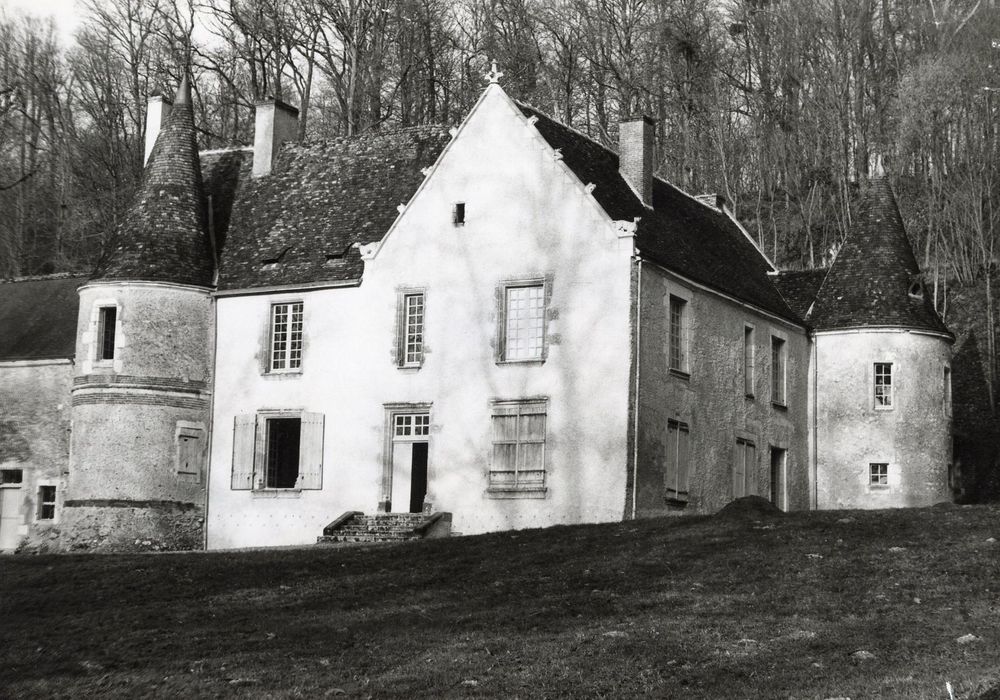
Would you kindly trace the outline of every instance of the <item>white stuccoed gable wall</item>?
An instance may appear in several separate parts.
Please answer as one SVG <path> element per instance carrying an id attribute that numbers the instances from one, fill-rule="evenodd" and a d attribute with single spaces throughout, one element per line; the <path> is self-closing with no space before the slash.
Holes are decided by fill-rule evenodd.
<path id="1" fill-rule="evenodd" d="M 490 86 L 367 267 L 360 287 L 219 298 L 214 421 L 207 537 L 209 548 L 310 543 L 325 525 L 347 510 L 375 511 L 382 497 L 387 403 L 431 403 L 428 496 L 434 510 L 454 513 L 453 530 L 463 533 L 622 519 L 624 510 L 627 455 L 631 237 L 619 238 L 614 226 L 498 86 Z M 325 414 L 323 489 L 311 491 L 231 491 L 234 416 L 276 409 L 298 409 Z M 486 494 L 491 453 L 491 400 L 548 397 L 545 499 L 495 499 Z M 551 284 L 547 330 L 548 353 L 545 363 L 503 364 L 496 361 L 498 286 L 503 281 L 545 277 Z M 303 300 L 305 344 L 301 375 L 263 375 L 261 355 L 271 303 L 284 300 Z M 410 286 L 426 290 L 425 361 L 419 370 L 397 368 L 394 362 L 397 291 Z M 466 202 L 466 225 L 452 225 L 453 203 Z"/>

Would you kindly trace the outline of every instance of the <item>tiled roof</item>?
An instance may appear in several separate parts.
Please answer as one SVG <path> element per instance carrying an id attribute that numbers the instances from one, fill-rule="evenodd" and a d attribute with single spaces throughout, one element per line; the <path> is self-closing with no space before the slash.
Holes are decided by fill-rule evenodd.
<path id="1" fill-rule="evenodd" d="M 619 172 L 619 157 L 614 152 L 529 106 L 519 103 L 522 113 L 529 117 L 536 117 L 535 127 L 550 146 L 560 150 L 563 161 L 583 184 L 594 183 L 593 197 L 612 219 L 630 221 L 640 217 L 636 240 L 639 250 L 650 259 L 688 278 L 788 319 L 800 322 L 768 277 L 769 264 L 728 215 L 696 200 L 662 179 L 653 178 L 653 212 L 645 208 Z"/>
<path id="2" fill-rule="evenodd" d="M 214 235 L 216 248 L 220 253 L 224 249 L 233 210 L 234 201 L 240 182 L 250 178 L 253 158 L 252 148 L 233 148 L 222 150 L 208 151 L 200 153 L 201 172 L 206 203 L 206 210 L 210 212 L 209 223 Z"/>
<path id="3" fill-rule="evenodd" d="M 184 81 L 171 111 L 159 134 L 144 173 L 143 185 L 117 230 L 107 251 L 95 270 L 93 279 L 163 281 L 208 286 L 213 282 L 214 264 L 207 232 L 202 182 L 191 104 Z"/>
<path id="4" fill-rule="evenodd" d="M 950 334 L 933 307 L 928 294 L 919 286 L 920 294 L 910 295 L 911 284 L 918 283 L 920 270 L 907 237 L 891 187 L 884 177 L 870 182 L 864 189 L 853 228 L 836 257 L 819 291 L 810 321 L 817 330 L 869 327 L 896 327 Z"/>
<path id="5" fill-rule="evenodd" d="M 79 303 L 77 288 L 87 281 L 85 276 L 54 275 L 49 277 L 0 282 L 0 361 L 57 359 L 74 357 Z"/>
<path id="6" fill-rule="evenodd" d="M 257 178 L 245 178 L 237 191 L 225 251 L 220 268 L 219 288 L 224 290 L 354 279 L 360 277 L 364 265 L 354 244 L 380 241 L 398 216 L 397 206 L 408 202 L 425 177 L 421 170 L 433 165 L 451 137 L 445 127 L 423 126 L 346 138 L 300 143 L 285 143 L 277 156 L 272 174 Z"/>
<path id="7" fill-rule="evenodd" d="M 775 280 L 779 291 L 792 310 L 802 318 L 808 321 L 810 308 L 815 300 L 818 291 L 828 271 L 828 267 L 807 270 L 791 271 L 782 271 Z"/>

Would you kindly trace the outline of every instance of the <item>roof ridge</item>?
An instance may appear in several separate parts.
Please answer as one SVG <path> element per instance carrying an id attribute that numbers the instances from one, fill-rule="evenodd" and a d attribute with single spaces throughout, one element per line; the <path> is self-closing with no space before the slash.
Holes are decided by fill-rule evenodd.
<path id="1" fill-rule="evenodd" d="M 601 143 L 592 137 L 577 129 L 551 116 L 543 110 L 528 103 L 517 100 L 512 101 L 520 107 L 526 108 L 543 116 L 554 123 L 572 132 L 578 136 L 592 143 L 610 154 L 620 158 L 620 154 L 612 148 L 606 145 Z"/>

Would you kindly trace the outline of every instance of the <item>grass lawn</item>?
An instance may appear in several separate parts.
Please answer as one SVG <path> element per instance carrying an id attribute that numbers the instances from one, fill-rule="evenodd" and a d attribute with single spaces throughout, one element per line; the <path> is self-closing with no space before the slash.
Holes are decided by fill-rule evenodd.
<path id="1" fill-rule="evenodd" d="M 354 549 L 319 548 L 219 553 L 0 557 L 0 697 L 162 696 L 536 697 L 816 698 L 948 698 L 947 681 L 958 699 L 1000 696 L 1000 541 L 1000 507 L 939 507 L 898 511 L 728 515 L 557 528 Z"/>

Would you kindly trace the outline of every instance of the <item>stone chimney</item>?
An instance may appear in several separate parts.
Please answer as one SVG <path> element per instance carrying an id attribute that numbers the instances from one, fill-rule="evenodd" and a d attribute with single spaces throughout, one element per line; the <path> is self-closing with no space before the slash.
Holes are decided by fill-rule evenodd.
<path id="1" fill-rule="evenodd" d="M 299 110 L 275 98 L 256 103 L 252 176 L 259 177 L 270 174 L 273 163 L 282 142 L 297 139 Z"/>
<path id="2" fill-rule="evenodd" d="M 172 107 L 172 102 L 166 97 L 156 92 L 148 98 L 147 105 L 144 156 L 143 165 L 148 163 L 150 155 L 160 131 L 170 114 Z"/>
<path id="3" fill-rule="evenodd" d="M 652 184 L 654 161 L 654 122 L 649 116 L 643 116 L 636 119 L 621 122 L 619 126 L 619 154 L 620 158 L 619 171 L 639 196 L 644 205 L 652 207 Z"/>

